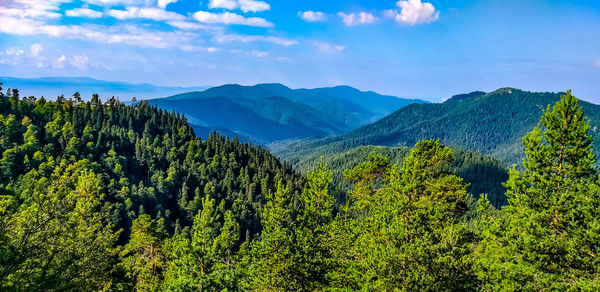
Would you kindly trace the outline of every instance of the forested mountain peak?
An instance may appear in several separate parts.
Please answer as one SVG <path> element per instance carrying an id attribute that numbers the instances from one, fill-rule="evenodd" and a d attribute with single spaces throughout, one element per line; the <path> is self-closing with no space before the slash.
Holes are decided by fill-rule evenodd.
<path id="1" fill-rule="evenodd" d="M 451 102 L 455 102 L 460 100 L 474 98 L 482 96 L 486 94 L 486 92 L 480 91 L 472 91 L 474 92 L 464 94 L 460 94 L 452 96 L 452 97 L 445 101 L 446 103 Z"/>
<path id="2" fill-rule="evenodd" d="M 536 126 L 542 113 L 548 106 L 559 100 L 561 93 L 543 92 L 532 92 L 506 87 L 486 94 L 471 93 L 443 103 L 433 104 L 414 104 L 404 107 L 374 123 L 364 126 L 346 134 L 333 137 L 272 144 L 271 149 L 278 155 L 293 160 L 317 149 L 334 149 L 338 152 L 365 145 L 400 146 L 411 146 L 423 139 L 439 139 L 446 145 L 491 155 L 503 161 L 509 165 L 516 164 L 520 167 L 523 154 L 521 140 L 524 135 Z M 592 127 L 592 136 L 597 137 L 596 129 L 600 126 L 600 106 L 582 101 L 580 103 Z M 600 150 L 600 139 L 595 139 L 594 148 Z"/>
<path id="3" fill-rule="evenodd" d="M 381 95 L 374 92 L 364 92 L 348 86 L 342 86 L 312 89 L 292 89 L 279 83 L 268 83 L 249 86 L 230 84 L 211 88 L 204 91 L 190 92 L 152 101 L 150 103 L 166 109 L 179 111 L 186 115 L 194 128 L 200 136 L 206 136 L 210 130 L 223 131 L 261 144 L 281 140 L 306 137 L 315 137 L 342 134 L 377 120 L 406 105 L 426 102 L 418 99 L 403 99 L 391 96 Z"/>

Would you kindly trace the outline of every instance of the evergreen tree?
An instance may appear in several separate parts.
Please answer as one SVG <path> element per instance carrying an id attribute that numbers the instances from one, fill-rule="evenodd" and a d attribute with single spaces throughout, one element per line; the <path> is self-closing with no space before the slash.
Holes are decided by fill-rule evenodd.
<path id="1" fill-rule="evenodd" d="M 20 291 L 105 289 L 115 282 L 112 278 L 117 257 L 116 241 L 117 235 L 107 217 L 108 210 L 103 207 L 101 201 L 104 195 L 99 192 L 100 177 L 89 170 L 89 162 L 83 161 L 72 165 L 64 161 L 59 163 L 52 161 L 40 167 L 51 174 L 47 177 L 35 171 L 30 172 L 24 176 L 19 188 L 26 197 L 14 198 L 3 196 L 2 206 L 3 224 L 0 230 L 10 230 L 0 232 L 2 243 L 0 263 L 0 285 L 3 289 Z M 6 213 L 8 209 L 20 200 L 24 200 L 19 209 Z"/>
<path id="2" fill-rule="evenodd" d="M 130 240 L 124 247 L 122 253 L 123 258 L 122 265 L 127 272 L 127 276 L 131 278 L 135 286 L 135 291 L 159 291 L 160 285 L 162 281 L 162 271 L 165 264 L 165 260 L 161 245 L 164 234 L 160 234 L 156 221 L 151 219 L 149 215 L 145 214 L 141 214 L 132 224 Z"/>
<path id="3" fill-rule="evenodd" d="M 253 246 L 252 254 L 253 258 L 251 269 L 252 269 L 252 286 L 257 290 L 284 291 L 291 290 L 294 280 L 291 272 L 294 266 L 293 253 L 289 237 L 292 228 L 291 223 L 292 215 L 289 206 L 291 192 L 289 188 L 279 181 L 275 193 L 271 194 L 261 216 L 261 221 L 263 229 L 258 240 Z"/>
<path id="4" fill-rule="evenodd" d="M 552 109 L 548 107 L 543 116 L 540 125 L 527 135 L 523 141 L 526 157 L 523 164 L 525 169 L 521 174 L 513 168 L 506 186 L 510 205 L 502 209 L 506 214 L 488 223 L 489 228 L 483 232 L 484 237 L 478 249 L 478 276 L 486 288 L 493 290 L 600 290 L 600 261 L 597 255 L 600 251 L 600 190 L 593 167 L 594 157 L 591 146 L 590 127 L 576 99 L 569 90 Z"/>
<path id="5" fill-rule="evenodd" d="M 448 165 L 453 159 L 451 150 L 436 141 L 423 141 L 416 144 L 405 159 L 401 168 L 389 164 L 385 158 L 371 156 L 368 161 L 345 173 L 346 178 L 354 182 L 355 187 L 349 195 L 352 204 L 342 210 L 336 221 L 337 230 L 332 243 L 341 246 L 336 252 L 336 258 L 340 266 L 337 271 L 330 274 L 334 287 L 373 290 L 464 290 L 473 289 L 469 268 L 465 257 L 469 254 L 468 241 L 461 218 L 466 210 L 464 203 L 466 192 L 462 179 L 448 172 Z"/>

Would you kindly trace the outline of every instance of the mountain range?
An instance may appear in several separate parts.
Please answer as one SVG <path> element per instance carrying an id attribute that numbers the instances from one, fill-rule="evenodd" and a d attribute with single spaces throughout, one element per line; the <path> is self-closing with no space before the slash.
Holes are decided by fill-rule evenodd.
<path id="1" fill-rule="evenodd" d="M 275 142 L 269 145 L 272 152 L 294 164 L 299 163 L 304 157 L 334 153 L 340 153 L 359 146 L 373 145 L 390 146 L 413 146 L 416 142 L 426 139 L 438 139 L 446 145 L 490 155 L 509 165 L 515 164 L 520 165 L 523 155 L 522 138 L 537 125 L 544 109 L 558 101 L 562 93 L 540 92 L 530 92 L 512 88 L 502 88 L 489 93 L 476 92 L 454 96 L 443 103 L 427 104 L 413 104 L 402 108 L 380 120 L 342 135 L 328 137 Z M 600 123 L 600 106 L 584 101 L 579 101 L 591 126 L 591 134 L 594 138 L 594 149 L 600 149 L 600 138 L 598 134 Z"/>
<path id="2" fill-rule="evenodd" d="M 85 77 L 53 77 L 32 79 L 9 77 L 0 77 L 4 88 L 19 88 L 21 96 L 44 96 L 51 99 L 61 93 L 68 97 L 78 90 L 85 99 L 98 92 L 103 99 L 113 96 L 128 100 L 135 95 L 140 100 L 149 98 L 149 103 L 165 110 L 180 112 L 185 116 L 198 136 L 206 138 L 210 132 L 216 131 L 226 136 L 263 145 L 280 157 L 296 165 L 307 159 L 326 154 L 341 153 L 356 147 L 372 145 L 387 146 L 411 146 L 422 139 L 440 139 L 445 145 L 492 156 L 508 165 L 519 164 L 523 156 L 522 138 L 537 125 L 543 110 L 557 101 L 562 93 L 525 91 L 514 88 L 502 88 L 489 93 L 478 91 L 453 96 L 442 103 L 431 103 L 417 99 L 405 99 L 384 95 L 369 91 L 365 92 L 348 86 L 311 89 L 292 89 L 281 84 L 261 84 L 253 86 L 245 86 L 232 84 L 209 88 L 205 87 L 172 87 L 104 81 Z M 597 137 L 600 124 L 600 106 L 581 100 L 581 105 L 591 126 L 591 133 L 595 139 L 594 149 L 600 149 L 600 141 Z"/>
<path id="3" fill-rule="evenodd" d="M 362 126 L 376 121 L 407 105 L 415 103 L 426 103 L 426 101 L 415 99 L 405 99 L 369 92 L 365 92 L 346 86 L 312 89 L 291 89 L 281 84 L 260 84 L 255 86 L 225 85 L 204 90 L 175 95 L 167 98 L 150 100 L 150 103 L 164 109 L 177 111 L 185 115 L 199 136 L 206 137 L 210 131 L 215 130 L 229 136 L 236 136 L 242 140 L 263 144 L 286 139 L 340 135 Z"/>
<path id="4" fill-rule="evenodd" d="M 104 99 L 114 96 L 124 101 L 130 101 L 134 95 L 138 99 L 148 99 L 168 96 L 184 92 L 203 90 L 207 88 L 206 86 L 184 87 L 174 87 L 158 86 L 146 83 L 140 84 L 134 84 L 122 82 L 116 82 L 100 80 L 86 77 L 55 77 L 33 78 L 0 77 L 0 82 L 4 83 L 3 88 L 18 88 L 21 96 L 33 96 L 53 99 L 58 96 L 63 95 L 70 98 L 75 92 L 80 92 L 82 98 L 89 100 L 92 94 L 97 93 Z"/>

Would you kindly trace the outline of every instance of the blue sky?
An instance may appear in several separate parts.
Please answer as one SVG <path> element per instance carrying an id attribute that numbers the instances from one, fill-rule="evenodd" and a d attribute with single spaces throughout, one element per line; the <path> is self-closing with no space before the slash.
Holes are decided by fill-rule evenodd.
<path id="1" fill-rule="evenodd" d="M 217 85 L 228 83 L 252 84 L 268 82 L 280 82 L 294 88 L 305 87 L 310 88 L 343 84 L 402 97 L 416 97 L 441 100 L 454 94 L 479 90 L 489 91 L 507 86 L 539 91 L 563 91 L 570 88 L 579 98 L 600 103 L 600 1 L 502 0 L 471 1 L 455 0 L 360 1 L 220 0 L 1 0 L 0 5 L 0 75 L 21 77 L 64 76 L 85 76 L 107 80 L 174 86 Z"/>

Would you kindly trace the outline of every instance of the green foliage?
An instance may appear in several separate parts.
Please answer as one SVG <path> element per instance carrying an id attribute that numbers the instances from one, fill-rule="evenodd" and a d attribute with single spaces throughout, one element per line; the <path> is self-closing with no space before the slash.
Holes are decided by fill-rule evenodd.
<path id="1" fill-rule="evenodd" d="M 491 220 L 478 249 L 479 276 L 484 286 L 492 290 L 596 290 L 600 288 L 600 262 L 597 255 L 600 250 L 600 197 L 598 179 L 592 167 L 594 160 L 589 132 L 590 128 L 576 99 L 568 91 L 553 108 L 545 111 L 540 123 L 523 141 L 527 157 L 523 162 L 525 170 L 521 173 L 513 169 L 506 184 L 510 205 L 503 209 L 507 216 Z"/>
<path id="2" fill-rule="evenodd" d="M 332 259 L 332 252 L 326 243 L 329 237 L 329 225 L 333 217 L 334 198 L 329 191 L 331 180 L 331 173 L 326 169 L 326 165 L 322 161 L 318 167 L 307 176 L 307 182 L 302 193 L 298 199 L 300 206 L 295 212 L 290 208 L 291 199 L 288 187 L 284 187 L 280 182 L 274 195 L 267 205 L 262 218 L 264 229 L 259 240 L 255 244 L 253 251 L 254 260 L 252 268 L 254 289 L 261 290 L 288 291 L 313 291 L 327 287 L 326 275 L 333 264 Z"/>
<path id="3" fill-rule="evenodd" d="M 292 259 L 293 251 L 289 241 L 289 234 L 293 231 L 291 226 L 292 216 L 289 206 L 291 200 L 289 187 L 285 186 L 279 181 L 275 192 L 269 198 L 261 217 L 261 221 L 263 230 L 258 241 L 253 244 L 252 255 L 255 260 L 252 263 L 252 286 L 265 290 L 282 291 L 289 287 L 291 279 L 293 276 L 291 272 L 294 263 Z"/>
<path id="4" fill-rule="evenodd" d="M 23 176 L 18 183 L 19 197 L 3 196 L 1 211 L 3 212 L 2 241 L 2 255 L 0 265 L 0 275 L 4 289 L 17 290 L 67 290 L 85 287 L 98 290 L 111 286 L 113 270 L 118 250 L 115 246 L 118 232 L 113 231 L 113 226 L 108 217 L 111 210 L 102 204 L 103 195 L 100 188 L 100 177 L 89 170 L 89 162 L 84 160 L 73 164 L 66 161 L 44 163 L 40 168 L 40 172 L 33 170 Z M 13 208 L 20 203 L 19 209 Z"/>
<path id="5" fill-rule="evenodd" d="M 413 146 L 419 141 L 427 139 L 439 139 L 445 145 L 490 155 L 509 165 L 519 163 L 524 156 L 521 140 L 540 120 L 540 107 L 544 108 L 548 104 L 554 103 L 560 99 L 560 93 L 530 92 L 512 88 L 503 88 L 487 94 L 475 93 L 464 98 L 460 97 L 436 104 L 415 104 L 409 105 L 373 123 L 339 136 L 322 138 L 279 142 L 269 146 L 275 155 L 294 163 L 300 158 L 313 153 L 319 156 L 346 151 L 356 147 L 369 145 L 392 146 Z M 592 127 L 600 127 L 600 106 L 586 102 L 580 102 Z M 595 138 L 594 149 L 600 149 L 600 141 L 595 130 L 589 133 Z"/>
<path id="6" fill-rule="evenodd" d="M 544 111 L 540 124 L 523 139 L 526 157 L 521 173 L 514 167 L 507 178 L 503 164 L 487 156 L 443 146 L 440 140 L 418 141 L 414 147 L 361 147 L 337 153 L 334 148 L 320 148 L 330 154 L 321 158 L 314 153 L 294 162 L 307 175 L 302 177 L 263 149 L 213 134 L 205 141 L 196 138 L 184 117 L 153 108 L 146 101 L 127 107 L 112 98 L 104 104 L 97 95 L 88 103 L 60 98 L 55 102 L 32 98 L 20 99 L 17 91 L 0 98 L 0 289 L 10 291 L 102 290 L 107 291 L 345 291 L 486 290 L 499 291 L 600 290 L 600 179 L 594 167 L 592 132 L 578 101 L 568 91 L 555 106 Z M 478 94 L 455 97 L 449 102 L 463 104 L 491 96 Z M 501 209 L 493 207 L 506 203 L 496 187 L 503 178 L 509 179 L 505 184 L 509 204 Z"/>
<path id="7" fill-rule="evenodd" d="M 489 199 L 493 205 L 499 207 L 506 204 L 505 189 L 502 185 L 508 178 L 508 169 L 504 164 L 498 160 L 487 155 L 483 155 L 475 152 L 453 149 L 455 158 L 448 166 L 454 173 L 463 178 L 465 182 L 470 186 L 466 190 L 475 197 L 485 193 L 488 194 Z M 342 191 L 341 196 L 338 200 L 341 204 L 345 201 L 343 193 L 351 187 L 343 178 L 342 172 L 348 169 L 352 169 L 367 159 L 372 155 L 377 155 L 385 157 L 392 163 L 401 165 L 404 158 L 408 153 L 410 149 L 406 147 L 366 146 L 362 146 L 339 153 L 329 152 L 324 156 L 324 160 L 332 170 L 333 182 L 335 186 L 339 186 Z M 317 165 L 321 158 L 318 153 L 314 153 L 301 158 L 301 159 L 293 165 L 303 173 L 307 172 Z"/>
<path id="8" fill-rule="evenodd" d="M 441 145 L 439 141 L 425 141 L 417 143 L 406 158 L 400 168 L 387 162 L 383 157 L 371 156 L 368 161 L 345 173 L 345 177 L 353 182 L 354 187 L 349 194 L 352 204 L 338 215 L 336 237 L 333 241 L 342 248 L 336 248 L 336 257 L 341 265 L 339 272 L 330 274 L 335 286 L 343 288 L 390 291 L 395 289 L 412 290 L 464 290 L 473 288 L 468 264 L 465 258 L 469 253 L 467 236 L 461 218 L 465 212 L 466 187 L 459 178 L 446 170 L 453 157 L 450 149 Z"/>
<path id="9" fill-rule="evenodd" d="M 174 291 L 207 290 L 238 290 L 242 280 L 238 275 L 240 269 L 243 268 L 242 261 L 238 261 L 243 254 L 237 255 L 238 249 L 244 249 L 245 245 L 239 248 L 240 229 L 230 210 L 225 212 L 223 225 L 219 228 L 214 200 L 206 196 L 202 203 L 202 209 L 195 218 L 191 238 L 184 232 L 176 235 L 165 244 L 170 252 L 170 264 L 165 273 L 165 280 L 164 284 L 165 290 Z"/>
<path id="10" fill-rule="evenodd" d="M 237 253 L 244 241 L 235 239 L 236 234 L 247 235 L 249 241 L 262 230 L 260 212 L 266 202 L 267 193 L 275 190 L 274 181 L 281 180 L 290 185 L 292 192 L 298 192 L 303 182 L 301 177 L 293 172 L 290 166 L 282 163 L 263 149 L 213 134 L 206 141 L 195 138 L 192 129 L 181 115 L 160 110 L 144 102 L 128 107 L 112 99 L 104 104 L 96 94 L 88 103 L 66 100 L 48 101 L 42 98 L 21 100 L 12 95 L 0 97 L 0 190 L 3 213 L 0 255 L 0 282 L 7 287 L 18 289 L 61 289 L 62 285 L 68 289 L 93 288 L 151 290 L 161 289 L 169 254 L 164 249 L 162 240 L 172 237 L 177 229 L 188 229 L 194 225 L 194 217 L 202 208 L 201 199 L 209 194 L 214 201 L 216 226 L 227 223 L 225 235 L 219 239 L 218 256 L 222 256 L 221 250 Z M 22 210 L 37 208 L 35 198 L 53 197 L 55 193 L 40 193 L 44 190 L 55 190 L 47 186 L 56 186 L 56 196 L 61 198 L 76 187 L 74 183 L 59 184 L 59 178 L 53 175 L 54 167 L 81 166 L 94 177 L 94 191 L 97 195 L 97 210 L 89 212 L 88 216 L 97 216 L 98 220 L 76 219 L 83 217 L 70 216 L 75 220 L 84 220 L 82 227 L 92 223 L 104 227 L 80 241 L 104 252 L 105 257 L 87 266 L 110 267 L 109 271 L 95 271 L 104 277 L 88 275 L 81 267 L 81 279 L 62 279 L 62 275 L 50 274 L 62 269 L 65 277 L 70 277 L 70 266 L 86 265 L 87 260 L 60 263 L 64 268 L 53 266 L 58 259 L 45 259 L 39 255 L 38 262 L 47 261 L 48 268 L 40 268 L 30 258 L 38 255 L 20 252 L 23 248 L 33 253 L 37 250 L 14 238 L 27 222 L 16 224 L 15 218 L 23 218 Z M 232 287 L 237 280 L 210 280 L 226 287 Z M 88 242 L 103 238 L 107 247 L 99 247 Z M 219 260 L 219 272 L 241 269 L 238 265 L 222 268 Z M 67 217 L 70 204 L 57 204 Z M 125 251 L 107 251 L 119 245 L 126 247 Z M 43 240 L 38 240 L 35 247 L 46 248 Z M 32 191 L 36 179 L 39 186 L 36 192 Z M 249 242 L 243 246 L 247 255 Z M 109 230 L 115 238 L 107 238 Z M 82 277 L 90 277 L 86 283 Z M 147 251 L 150 245 L 154 252 Z M 153 254 L 151 261 L 146 257 Z M 115 265 L 121 259 L 122 265 Z"/>
<path id="11" fill-rule="evenodd" d="M 141 214 L 132 224 L 130 240 L 124 247 L 122 253 L 123 258 L 122 264 L 127 273 L 127 275 L 135 284 L 136 291 L 158 291 L 161 281 L 161 272 L 165 264 L 164 254 L 161 248 L 161 241 L 165 234 L 161 234 L 156 221 L 151 219 L 149 215 L 145 214 Z"/>

